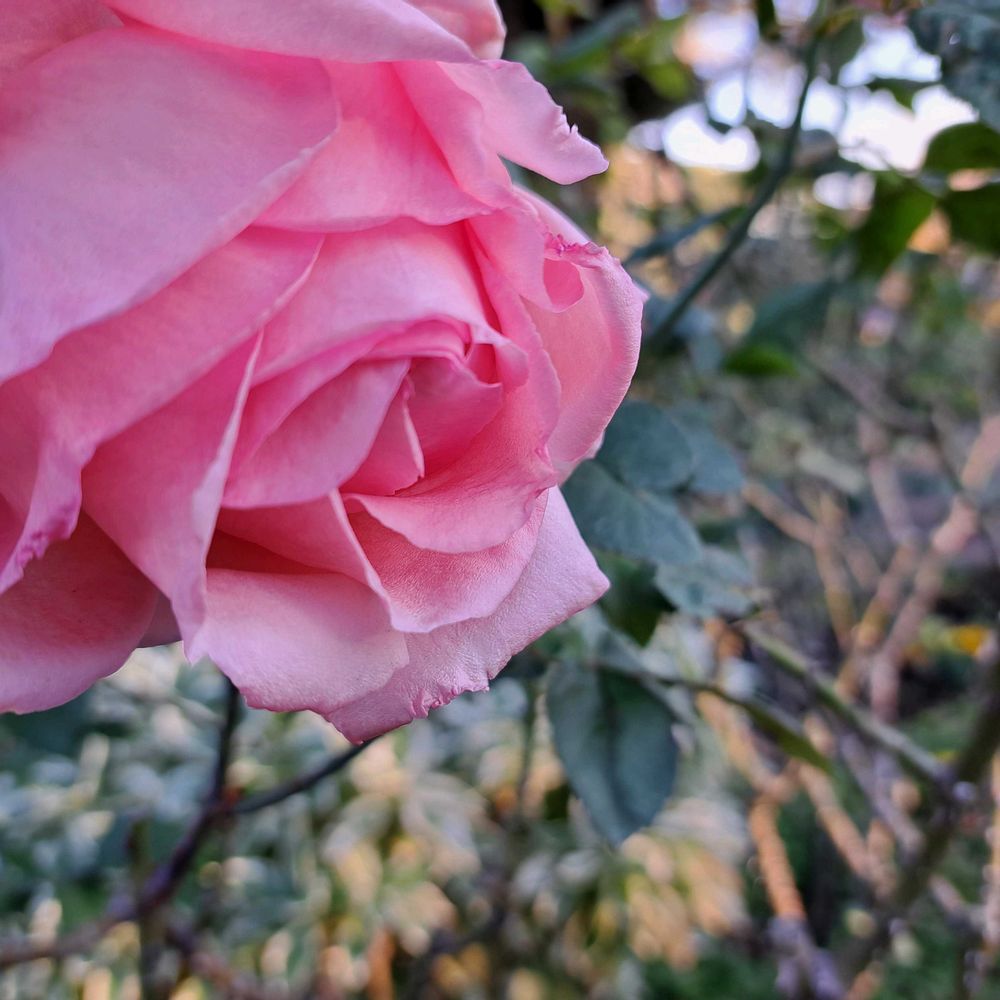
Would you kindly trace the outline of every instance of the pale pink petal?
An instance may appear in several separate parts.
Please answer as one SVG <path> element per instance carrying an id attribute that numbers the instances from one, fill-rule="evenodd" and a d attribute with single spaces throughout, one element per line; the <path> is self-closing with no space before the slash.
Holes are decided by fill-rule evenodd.
<path id="1" fill-rule="evenodd" d="M 4 491 L 19 524 L 7 543 L 0 537 L 0 592 L 15 582 L 26 562 L 38 555 L 51 540 L 68 535 L 80 504 L 80 471 L 99 446 L 180 393 L 262 325 L 286 301 L 307 275 L 320 245 L 317 237 L 251 229 L 209 256 L 157 295 L 125 314 L 81 330 L 63 339 L 44 363 L 0 386 L 0 412 L 18 415 L 17 420 L 0 421 L 0 464 L 4 469 Z"/>
<path id="2" fill-rule="evenodd" d="M 477 326 L 488 327 L 483 296 L 464 226 L 428 227 L 403 220 L 374 230 L 328 236 L 314 270 L 301 291 L 266 330 L 256 380 L 269 378 L 331 348 L 343 346 L 352 358 L 374 346 L 367 336 L 382 337 L 431 319 L 446 319 Z"/>
<path id="3" fill-rule="evenodd" d="M 477 56 L 487 59 L 497 58 L 501 54 L 505 36 L 505 29 L 499 8 L 494 0 L 410 0 L 439 23 L 466 42 Z"/>
<path id="4" fill-rule="evenodd" d="M 562 312 L 553 312 L 528 302 L 527 306 L 557 372 L 561 389 L 560 420 L 549 442 L 549 454 L 566 475 L 579 460 L 592 454 L 606 426 L 628 389 L 638 358 L 643 295 L 619 263 L 605 250 L 592 243 L 568 220 L 540 198 L 528 196 L 544 222 L 559 239 L 551 244 L 561 260 L 578 268 L 584 291 L 577 303 Z"/>
<path id="5" fill-rule="evenodd" d="M 519 195 L 507 210 L 469 220 L 469 228 L 475 233 L 480 251 L 491 260 L 520 296 L 549 311 L 561 311 L 578 302 L 583 294 L 583 285 L 578 265 L 565 257 L 566 241 L 551 233 L 534 205 Z"/>
<path id="6" fill-rule="evenodd" d="M 410 663 L 398 670 L 387 684 L 327 713 L 334 725 L 352 741 L 359 742 L 420 717 L 464 692 L 485 689 L 510 658 L 549 629 L 596 601 L 608 584 L 579 535 L 561 495 L 554 489 L 549 494 L 534 553 L 517 585 L 491 616 L 445 626 L 426 634 L 406 635 Z"/>
<path id="7" fill-rule="evenodd" d="M 101 447 L 83 473 L 85 509 L 169 599 L 183 634 L 188 635 L 201 620 L 204 610 L 205 561 L 217 517 L 239 421 L 260 339 L 244 344 L 174 400 Z"/>
<path id="8" fill-rule="evenodd" d="M 413 393 L 412 384 L 406 379 L 388 411 L 367 458 L 342 488 L 346 492 L 368 493 L 388 495 L 413 485 L 425 472 L 425 465 L 419 437 L 409 412 L 408 402 Z"/>
<path id="9" fill-rule="evenodd" d="M 120 20 L 99 0 L 30 0 L 26 2 L 9 0 L 0 7 L 0 85 L 6 76 L 52 49 L 83 35 L 95 31 L 120 25 Z"/>
<path id="10" fill-rule="evenodd" d="M 359 513 L 352 516 L 351 523 L 359 541 L 378 578 L 389 605 L 393 626 L 405 632 L 428 632 L 448 624 L 492 614 L 511 591 L 521 576 L 534 550 L 545 505 L 544 496 L 536 502 L 535 511 L 526 523 L 501 544 L 479 552 L 448 554 L 416 548 L 402 536 L 386 528 L 368 514 Z"/>
<path id="11" fill-rule="evenodd" d="M 227 242 L 293 182 L 336 127 L 336 108 L 323 67 L 308 61 L 192 46 L 158 33 L 125 28 L 92 33 L 54 50 L 12 76 L 0 92 L 0 323 L 0 378 L 38 364 L 67 332 L 118 313 L 154 294 L 210 251 Z"/>
<path id="12" fill-rule="evenodd" d="M 240 508 L 294 504 L 316 499 L 334 490 L 357 470 L 367 455 L 406 373 L 408 361 L 359 362 L 311 395 L 286 418 L 283 423 L 234 469 L 225 491 L 225 506 Z"/>
<path id="13" fill-rule="evenodd" d="M 451 359 L 432 358 L 416 362 L 409 373 L 415 391 L 408 410 L 420 444 L 427 474 L 457 461 L 467 450 L 472 441 L 494 418 L 503 406 L 505 388 L 500 382 L 484 383 L 464 364 Z"/>
<path id="14" fill-rule="evenodd" d="M 19 583 L 0 597 L 0 711 L 29 712 L 52 708 L 77 696 L 99 679 L 117 670 L 140 641 L 152 618 L 157 599 L 156 590 L 89 519 L 83 516 L 71 538 L 53 545 L 43 558 L 32 563 Z"/>
<path id="15" fill-rule="evenodd" d="M 270 552 L 299 566 L 301 572 L 316 571 L 346 575 L 379 592 L 380 584 L 357 539 L 339 494 L 332 494 L 306 503 L 276 507 L 265 507 L 242 510 L 223 508 L 219 516 L 217 531 Z M 218 564 L 225 568 L 233 568 L 233 560 L 227 557 Z"/>
<path id="16" fill-rule="evenodd" d="M 388 615 L 379 598 L 363 585 L 343 575 L 254 573 L 241 570 L 212 568 L 208 574 L 207 616 L 195 635 L 185 635 L 186 651 L 191 660 L 207 655 L 235 682 L 251 706 L 279 711 L 311 710 L 326 715 L 387 683 L 407 659 L 406 643 L 402 635 L 391 628 Z"/>
<path id="17" fill-rule="evenodd" d="M 412 104 L 394 63 L 377 63 L 366 65 L 335 63 L 328 66 L 343 118 L 337 134 L 290 190 L 262 214 L 262 224 L 311 231 L 343 231 L 372 227 L 404 217 L 433 225 L 449 224 L 488 209 L 459 186 L 444 156 Z"/>
<path id="18" fill-rule="evenodd" d="M 474 438 L 460 460 L 435 471 L 413 487 L 392 496 L 350 495 L 372 515 L 420 548 L 453 553 L 477 551 L 498 545 L 527 522 L 541 493 L 560 479 L 549 459 L 545 446 L 558 420 L 559 386 L 556 374 L 519 297 L 484 257 L 478 263 L 491 303 L 509 340 L 527 356 L 527 380 L 521 381 L 525 373 L 506 352 L 496 352 L 504 394 L 503 405 L 496 417 Z"/>
<path id="19" fill-rule="evenodd" d="M 470 8 L 478 15 L 472 19 L 456 18 L 457 1 L 449 0 L 435 4 L 412 0 L 108 0 L 109 5 L 125 14 L 169 31 L 231 46 L 268 52 L 350 62 L 416 59 L 467 60 L 473 57 L 468 45 L 451 31 L 464 29 L 472 32 L 471 43 L 495 47 L 495 42 L 484 38 L 482 11 L 490 6 L 483 0 L 475 0 Z"/>
<path id="20" fill-rule="evenodd" d="M 520 63 L 497 61 L 480 62 L 463 65 L 449 65 L 441 68 L 455 83 L 476 99 L 482 109 L 482 135 L 486 145 L 508 159 L 562 184 L 572 183 L 606 170 L 607 162 L 598 148 L 580 135 L 567 121 L 562 109 L 553 102 L 545 87 L 533 79 L 526 67 Z"/>

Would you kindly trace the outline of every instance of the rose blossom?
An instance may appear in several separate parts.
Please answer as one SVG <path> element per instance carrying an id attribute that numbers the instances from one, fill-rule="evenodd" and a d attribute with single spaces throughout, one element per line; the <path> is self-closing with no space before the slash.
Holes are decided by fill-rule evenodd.
<path id="1" fill-rule="evenodd" d="M 189 658 L 211 657 L 255 707 L 319 712 L 355 741 L 400 725 L 461 693 L 484 688 L 512 654 L 598 597 L 606 585 L 566 510 L 557 485 L 593 450 L 630 380 L 636 362 L 640 297 L 618 264 L 548 205 L 512 185 L 501 156 L 565 184 L 603 169 L 600 153 L 576 133 L 522 66 L 498 61 L 503 26 L 488 0 L 12 0 L 0 13 L 0 708 L 31 712 L 63 703 L 118 668 L 136 646 L 183 638 Z"/>

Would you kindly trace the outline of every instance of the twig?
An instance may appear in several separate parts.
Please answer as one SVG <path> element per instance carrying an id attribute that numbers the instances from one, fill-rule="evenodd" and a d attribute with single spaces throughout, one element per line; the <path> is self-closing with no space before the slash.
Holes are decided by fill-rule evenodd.
<path id="1" fill-rule="evenodd" d="M 896 889 L 887 903 L 876 916 L 873 932 L 859 942 L 847 955 L 844 967 L 849 979 L 860 976 L 890 941 L 894 925 L 907 914 L 914 902 L 922 895 L 945 855 L 958 830 L 964 804 L 974 797 L 976 787 L 1000 746 L 1000 727 L 996 724 L 1000 715 L 1000 656 L 995 656 L 988 669 L 984 692 L 979 699 L 980 708 L 968 740 L 960 752 L 951 774 L 953 784 L 960 794 L 941 802 L 927 825 L 923 845 L 917 856 L 904 872 Z"/>
<path id="2" fill-rule="evenodd" d="M 702 268 L 690 283 L 674 299 L 667 313 L 652 332 L 652 336 L 661 339 L 671 334 L 701 292 L 718 276 L 746 238 L 757 215 L 770 202 L 792 170 L 794 157 L 802 127 L 803 115 L 809 90 L 815 76 L 818 51 L 822 33 L 818 30 L 808 44 L 804 57 L 805 77 L 793 120 L 786 132 L 778 159 L 738 221 L 730 231 L 723 246 Z"/>
<path id="3" fill-rule="evenodd" d="M 153 872 L 138 894 L 135 906 L 139 914 L 157 909 L 173 897 L 194 861 L 200 847 L 225 810 L 225 780 L 232 754 L 232 743 L 240 711 L 240 695 L 232 682 L 226 679 L 226 704 L 218 739 L 216 761 L 211 782 L 198 815 L 167 860 Z"/>
<path id="4" fill-rule="evenodd" d="M 339 772 L 375 741 L 371 740 L 334 756 L 316 769 L 286 783 L 264 792 L 249 796 L 228 807 L 226 811 L 234 815 L 244 815 L 253 813 L 282 802 L 298 794 L 310 790 L 326 778 Z"/>
<path id="5" fill-rule="evenodd" d="M 835 688 L 805 656 L 775 637 L 769 635 L 756 625 L 749 623 L 739 626 L 749 639 L 768 653 L 775 665 L 804 684 L 818 701 L 850 729 L 887 752 L 909 771 L 946 795 L 950 792 L 947 770 L 930 754 L 914 743 L 901 732 L 881 722 L 863 709 L 844 700 Z"/>

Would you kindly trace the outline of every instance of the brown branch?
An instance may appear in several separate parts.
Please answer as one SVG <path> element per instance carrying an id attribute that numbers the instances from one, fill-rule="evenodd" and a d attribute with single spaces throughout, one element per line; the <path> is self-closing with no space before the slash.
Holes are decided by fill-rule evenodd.
<path id="1" fill-rule="evenodd" d="M 945 795 L 950 793 L 947 770 L 930 754 L 898 730 L 883 723 L 860 707 L 852 704 L 841 697 L 834 684 L 824 677 L 818 667 L 796 650 L 762 630 L 757 624 L 749 623 L 739 627 L 750 640 L 768 653 L 773 663 L 784 672 L 799 680 L 822 705 L 851 731 L 890 754 L 906 769 Z"/>
<path id="2" fill-rule="evenodd" d="M 927 888 L 958 831 L 964 806 L 974 799 L 977 786 L 1000 747 L 1000 726 L 996 723 L 1000 715 L 1000 655 L 995 655 L 988 669 L 979 703 L 980 707 L 968 740 L 960 751 L 951 772 L 951 781 L 958 794 L 941 801 L 927 825 L 923 844 L 918 854 L 906 868 L 895 891 L 884 907 L 876 914 L 872 933 L 859 941 L 847 954 L 844 966 L 848 979 L 859 978 L 890 941 L 894 925 L 907 914 L 912 906 Z"/>

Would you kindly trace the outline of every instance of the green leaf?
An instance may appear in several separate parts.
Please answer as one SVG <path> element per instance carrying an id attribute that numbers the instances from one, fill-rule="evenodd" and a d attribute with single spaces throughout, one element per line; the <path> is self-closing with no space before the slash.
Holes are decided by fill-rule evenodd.
<path id="1" fill-rule="evenodd" d="M 667 563 L 687 563 L 696 561 L 700 554 L 700 542 L 696 533 L 674 503 L 648 493 L 632 491 L 616 479 L 599 462 L 591 461 L 580 466 L 562 488 L 583 536 L 592 546 L 640 560 Z"/>
<path id="2" fill-rule="evenodd" d="M 583 802 L 597 830 L 615 846 L 654 819 L 674 787 L 678 749 L 672 733 L 673 716 L 667 707 L 640 683 L 628 677 L 605 670 L 590 670 L 564 663 L 555 666 L 548 683 L 547 704 L 555 745 L 571 786 Z"/>
<path id="3" fill-rule="evenodd" d="M 723 370 L 729 373 L 752 377 L 786 376 L 797 374 L 799 369 L 795 359 L 787 350 L 774 344 L 762 343 L 751 343 L 739 346 L 728 354 L 723 365 Z"/>
<path id="4" fill-rule="evenodd" d="M 903 107 L 912 110 L 915 96 L 922 90 L 932 85 L 929 81 L 916 81 L 905 78 L 895 77 L 874 77 L 864 85 L 873 93 L 882 90 L 887 92 Z"/>
<path id="5" fill-rule="evenodd" d="M 1000 134 L 982 122 L 968 122 L 949 127 L 936 134 L 929 144 L 924 163 L 924 170 L 946 173 L 967 169 L 989 169 L 1000 168 Z"/>
<path id="6" fill-rule="evenodd" d="M 668 411 L 684 432 L 694 457 L 694 472 L 687 486 L 692 492 L 713 495 L 724 495 L 739 492 L 743 485 L 743 475 L 734 453 L 716 437 L 698 408 L 682 405 Z"/>
<path id="7" fill-rule="evenodd" d="M 608 621 L 642 646 L 648 643 L 667 605 L 652 580 L 656 571 L 652 565 L 640 564 L 603 552 L 598 557 L 599 566 L 611 582 L 611 587 L 601 599 L 600 605 Z"/>
<path id="8" fill-rule="evenodd" d="M 873 205 L 866 220 L 856 233 L 858 249 L 858 266 L 860 271 L 876 276 L 884 273 L 903 251 L 915 231 L 928 218 L 935 204 L 934 196 L 916 185 L 882 174 L 877 179 Z"/>
<path id="9" fill-rule="evenodd" d="M 653 405 L 638 401 L 626 401 L 618 410 L 607 429 L 598 460 L 617 478 L 629 486 L 662 494 L 673 492 L 692 477 L 694 469 L 694 457 L 684 431 L 665 411 Z"/>
<path id="10" fill-rule="evenodd" d="M 969 243 L 976 248 L 990 254 L 1000 254 L 1000 181 L 971 190 L 951 191 L 941 200 L 941 207 L 949 219 L 952 235 Z"/>
<path id="11" fill-rule="evenodd" d="M 721 548 L 705 546 L 699 563 L 686 567 L 661 566 L 656 569 L 655 583 L 660 592 L 677 610 L 698 618 L 707 618 L 719 615 L 737 617 L 746 613 L 752 605 L 746 591 L 753 582 L 747 564 L 738 556 Z"/>
<path id="12" fill-rule="evenodd" d="M 909 24 L 919 45 L 927 51 L 941 58 L 943 83 L 956 95 L 970 102 L 979 112 L 981 119 L 1000 130 L 1000 60 L 996 57 L 1000 49 L 1000 0 L 938 0 L 910 14 Z"/>

